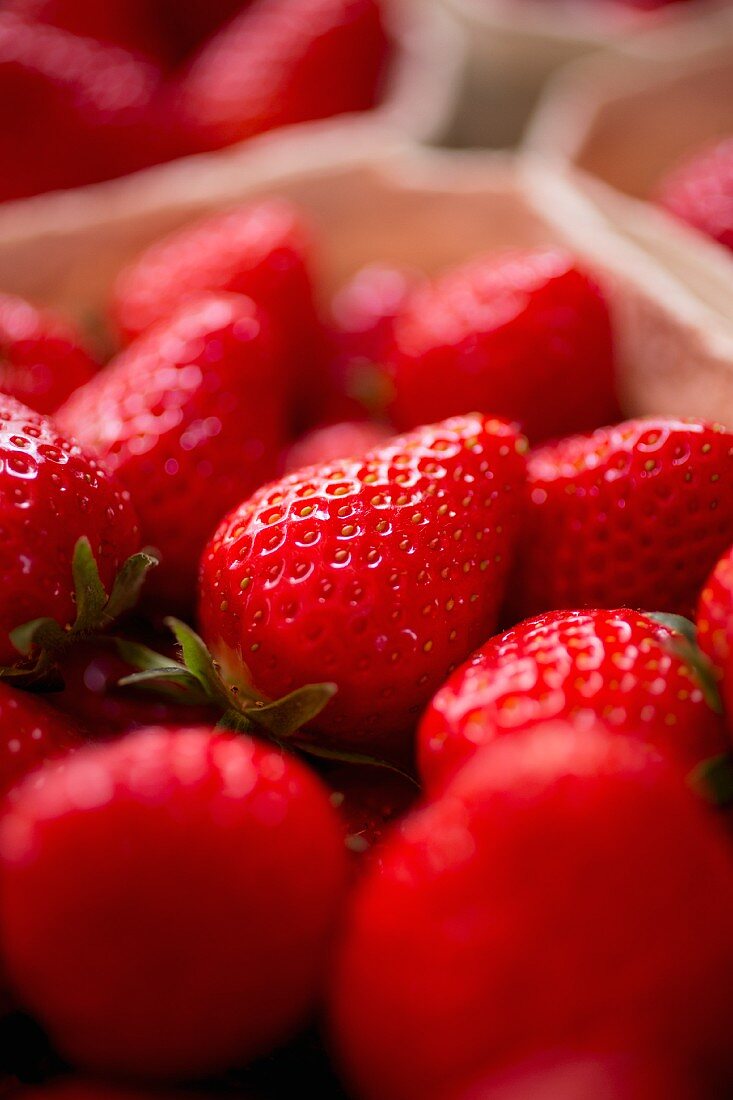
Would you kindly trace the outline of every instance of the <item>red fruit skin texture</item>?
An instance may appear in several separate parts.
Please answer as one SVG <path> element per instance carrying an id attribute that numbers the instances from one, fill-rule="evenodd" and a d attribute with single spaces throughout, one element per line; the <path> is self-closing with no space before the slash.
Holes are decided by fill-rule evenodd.
<path id="1" fill-rule="evenodd" d="M 515 588 L 517 618 L 549 609 L 623 606 L 691 615 L 706 577 L 721 553 L 733 542 L 733 435 L 719 426 L 665 417 L 648 417 L 597 430 L 589 436 L 573 436 L 533 452 L 528 460 L 528 505 L 525 530 Z"/>
<path id="2" fill-rule="evenodd" d="M 160 83 L 160 71 L 155 64 L 123 49 L 38 23 L 29 23 L 9 13 L 0 13 L 0 150 L 4 166 L 0 186 L 0 201 L 111 179 L 173 156 L 172 125 L 161 125 L 156 98 Z"/>
<path id="3" fill-rule="evenodd" d="M 0 856 L 3 865 L 2 942 L 8 973 L 21 1001 L 46 1027 L 59 1051 L 75 1065 L 94 1072 L 148 1080 L 193 1078 L 246 1063 L 291 1035 L 316 1002 L 345 881 L 345 857 L 341 827 L 321 783 L 295 759 L 252 739 L 198 729 L 172 731 L 149 729 L 107 745 L 86 748 L 38 787 L 25 787 L 0 831 Z"/>
<path id="4" fill-rule="evenodd" d="M 329 330 L 331 353 L 329 393 L 325 404 L 324 418 L 333 421 L 364 418 L 366 414 L 383 414 L 386 410 L 391 392 L 391 383 L 386 366 L 393 342 L 395 321 L 406 308 L 411 295 L 422 280 L 416 271 L 389 264 L 373 263 L 357 271 L 335 296 L 331 304 Z"/>
<path id="5" fill-rule="evenodd" d="M 715 566 L 701 591 L 696 614 L 697 640 L 700 648 L 710 661 L 715 675 L 719 679 L 724 708 L 729 724 L 733 715 L 733 547 L 724 553 Z"/>
<path id="6" fill-rule="evenodd" d="M 617 417 L 611 331 L 607 307 L 598 285 L 580 269 L 572 256 L 556 248 L 491 255 L 470 261 L 416 292 L 395 325 L 390 367 L 394 392 L 390 415 L 402 430 L 446 416 L 476 410 L 518 421 L 532 443 L 594 427 Z"/>
<path id="7" fill-rule="evenodd" d="M 654 1060 L 643 1057 L 596 1055 L 586 1052 L 534 1059 L 498 1074 L 490 1073 L 467 1086 L 448 1091 L 440 1100 L 556 1100 L 700 1100 L 704 1095 L 713 1100 L 714 1093 L 702 1092 L 699 1077 L 694 1084 L 683 1068 L 670 1063 L 667 1058 Z"/>
<path id="8" fill-rule="evenodd" d="M 13 786 L 28 774 L 42 766 L 46 761 L 59 758 L 83 744 L 83 738 L 79 730 L 71 721 L 60 715 L 39 698 L 27 692 L 19 691 L 0 682 L 0 796 L 4 798 Z"/>
<path id="9" fill-rule="evenodd" d="M 383 444 L 394 434 L 387 426 L 369 421 L 356 421 L 323 425 L 312 430 L 291 445 L 285 453 L 284 460 L 284 473 L 291 473 L 305 467 L 352 458 L 359 458 Z"/>
<path id="10" fill-rule="evenodd" d="M 646 746 L 596 730 L 578 731 L 556 722 L 483 749 L 456 777 L 443 796 L 404 820 L 381 853 L 381 867 L 364 876 L 354 895 L 333 984 L 330 1017 L 336 1051 L 356 1095 L 367 1100 L 409 1100 L 440 1095 L 476 1074 L 505 1068 L 535 1054 L 567 1045 L 622 1050 L 631 1035 L 635 1049 L 666 1057 L 668 1050 L 710 1066 L 731 1066 L 728 1027 L 731 1009 L 733 880 L 727 840 L 704 806 L 689 797 L 672 770 Z"/>
<path id="11" fill-rule="evenodd" d="M 65 684 L 62 691 L 47 694 L 46 700 L 49 705 L 75 722 L 94 740 L 107 740 L 150 725 L 175 728 L 188 724 L 216 724 L 219 714 L 212 708 L 191 705 L 158 696 L 153 692 L 118 686 L 121 679 L 137 671 L 120 657 L 113 646 L 91 642 L 76 644 L 65 658 L 60 670 Z M 132 638 L 154 647 L 158 653 L 170 651 L 171 659 L 178 659 L 172 648 L 158 639 Z"/>
<path id="12" fill-rule="evenodd" d="M 215 149 L 281 126 L 371 109 L 379 99 L 391 50 L 378 0 L 257 0 L 200 49 L 176 90 L 180 113 L 201 148 Z"/>
<path id="13" fill-rule="evenodd" d="M 243 497 L 274 476 L 286 430 L 281 359 L 269 333 L 267 321 L 251 300 L 239 295 L 212 295 L 182 305 L 178 312 L 128 347 L 86 386 L 76 392 L 57 414 L 57 423 L 98 454 L 129 491 L 140 518 L 143 541 L 159 550 L 162 560 L 147 582 L 145 592 L 168 610 L 193 605 L 198 563 L 203 547 L 223 516 Z"/>
<path id="14" fill-rule="evenodd" d="M 53 413 L 72 392 L 95 375 L 100 365 L 89 351 L 72 325 L 59 315 L 36 307 L 23 299 L 12 295 L 0 294 L 0 390 L 20 400 L 33 409 L 44 414 Z"/>
<path id="15" fill-rule="evenodd" d="M 20 659 L 8 636 L 11 630 L 38 617 L 50 616 L 65 626 L 76 617 L 71 561 L 76 543 L 83 535 L 90 541 L 103 585 L 108 592 L 122 563 L 139 548 L 139 531 L 128 493 L 100 462 L 73 442 L 51 422 L 10 397 L 0 394 L 0 526 L 4 534 L 0 548 L 0 586 L 4 594 L 0 610 L 0 664 L 10 664 Z"/>
<path id="16" fill-rule="evenodd" d="M 679 219 L 729 248 L 733 248 L 733 138 L 728 138 L 697 152 L 674 168 L 663 180 L 657 190 L 656 200 L 669 212 Z"/>
<path id="17" fill-rule="evenodd" d="M 202 557 L 199 611 L 203 636 L 227 675 L 236 683 L 248 676 L 265 696 L 277 698 L 306 683 L 334 681 L 339 690 L 313 724 L 327 742 L 402 759 L 420 710 L 438 685 L 494 625 L 520 522 L 515 502 L 523 481 L 525 441 L 506 423 L 475 415 L 441 422 L 395 439 L 365 458 L 306 469 L 263 488 L 225 519 Z"/>
<path id="18" fill-rule="evenodd" d="M 731 750 L 721 717 L 709 707 L 695 673 L 673 650 L 673 631 L 633 610 L 553 611 L 523 622 L 486 643 L 440 687 L 424 713 L 418 733 L 418 761 L 423 782 L 433 792 L 447 781 L 478 749 L 507 734 L 515 734 L 540 721 L 563 718 L 580 725 L 601 721 L 611 730 L 651 745 L 688 772 L 701 762 Z"/>
<path id="19" fill-rule="evenodd" d="M 228 291 L 245 295 L 282 320 L 283 326 L 293 326 L 300 344 L 315 323 L 310 263 L 310 242 L 308 232 L 297 210 L 285 200 L 273 199 L 244 205 L 206 218 L 180 229 L 150 246 L 118 276 L 113 293 L 110 312 L 122 337 L 127 343 L 176 311 L 184 301 L 205 292 Z"/>

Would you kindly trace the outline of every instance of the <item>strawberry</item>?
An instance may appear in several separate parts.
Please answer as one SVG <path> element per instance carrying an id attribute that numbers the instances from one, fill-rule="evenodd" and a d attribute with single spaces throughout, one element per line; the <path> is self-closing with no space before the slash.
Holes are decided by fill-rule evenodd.
<path id="1" fill-rule="evenodd" d="M 0 662 L 6 665 L 18 660 L 18 653 L 8 636 L 11 630 L 45 615 L 57 621 L 63 632 L 72 619 L 86 616 L 87 608 L 79 604 L 79 584 L 73 568 L 80 540 L 95 559 L 104 589 L 109 589 L 124 560 L 139 546 L 139 531 L 128 493 L 104 467 L 52 424 L 11 397 L 0 395 L 0 523 L 3 535 L 0 557 L 0 586 L 4 594 L 0 610 Z"/>
<path id="2" fill-rule="evenodd" d="M 371 450 L 385 443 L 394 433 L 384 425 L 369 421 L 358 421 L 323 425 L 312 430 L 289 447 L 284 456 L 284 469 L 287 474 L 304 467 L 331 462 L 353 457 L 361 457 Z"/>
<path id="3" fill-rule="evenodd" d="M 379 0 L 257 0 L 207 43 L 193 59 L 178 88 L 179 107 L 186 124 L 195 135 L 201 148 L 218 148 L 282 126 L 372 108 L 380 96 L 390 49 Z"/>
<path id="4" fill-rule="evenodd" d="M 406 308 L 410 296 L 419 283 L 419 276 L 411 270 L 393 265 L 373 263 L 359 270 L 336 294 L 331 304 L 329 330 L 331 354 L 329 391 L 323 417 L 336 421 L 355 418 L 362 419 L 366 413 L 383 414 L 388 403 L 391 385 L 385 365 L 392 346 L 394 325 L 397 318 Z"/>
<path id="5" fill-rule="evenodd" d="M 719 426 L 665 417 L 651 417 L 597 430 L 592 435 L 567 438 L 532 453 L 528 465 L 528 507 L 517 588 L 519 609 L 526 614 L 556 608 L 625 606 L 690 615 L 705 579 L 721 552 L 733 541 L 733 435 Z"/>
<path id="6" fill-rule="evenodd" d="M 475 755 L 439 798 L 406 818 L 382 849 L 380 866 L 369 870 L 357 885 L 333 982 L 330 1015 L 336 1051 L 357 1094 L 365 1100 L 422 1100 L 444 1094 L 460 1082 L 567 1045 L 600 1050 L 625 1048 L 665 1058 L 673 1050 L 676 1057 L 731 1072 L 729 1022 L 733 1008 L 733 878 L 727 838 L 701 802 L 691 799 L 665 761 L 640 743 L 596 729 L 581 731 L 557 721 L 497 742 Z"/>
<path id="7" fill-rule="evenodd" d="M 451 669 L 467 656 L 495 621 L 519 525 L 515 501 L 523 480 L 525 441 L 505 423 L 476 415 L 443 422 L 392 440 L 363 459 L 309 468 L 261 489 L 225 520 L 203 554 L 200 591 L 200 618 L 203 636 L 225 675 L 236 685 L 254 684 L 265 697 L 278 697 L 315 680 L 332 680 L 338 693 L 318 719 L 317 729 L 339 748 L 367 747 L 401 757 L 420 709 Z"/>
<path id="8" fill-rule="evenodd" d="M 729 248 L 733 248 L 733 138 L 729 137 L 693 154 L 671 170 L 657 188 L 656 200 L 673 215 Z"/>
<path id="9" fill-rule="evenodd" d="M 99 364 L 85 347 L 79 335 L 68 321 L 53 312 L 37 308 L 23 299 L 12 295 L 0 294 L 0 389 L 5 393 L 17 398 L 39 412 L 52 413 L 74 390 L 87 381 L 97 372 Z"/>
<path id="10" fill-rule="evenodd" d="M 129 491 L 141 521 L 143 539 L 161 552 L 162 560 L 151 590 L 160 603 L 185 608 L 193 601 L 198 560 L 206 541 L 227 511 L 275 473 L 279 452 L 285 437 L 282 368 L 261 313 L 249 299 L 239 295 L 212 295 L 182 305 L 177 313 L 130 345 L 102 372 L 73 395 L 57 414 L 58 425 L 97 453 Z"/>
<path id="11" fill-rule="evenodd" d="M 713 569 L 701 593 L 696 614 L 697 638 L 700 648 L 710 661 L 715 675 L 720 681 L 720 688 L 729 726 L 733 717 L 733 547 L 724 553 Z"/>
<path id="12" fill-rule="evenodd" d="M 77 723 L 95 740 L 105 740 L 146 726 L 175 727 L 187 724 L 214 724 L 217 720 L 217 713 L 207 706 L 193 707 L 182 699 L 179 703 L 173 698 L 158 697 L 146 691 L 133 691 L 128 687 L 119 687 L 119 681 L 131 674 L 135 669 L 119 655 L 115 646 L 99 639 L 94 642 L 79 643 L 65 656 L 61 664 L 62 690 L 48 693 L 45 697 L 48 704 Z"/>
<path id="13" fill-rule="evenodd" d="M 683 654 L 681 636 L 663 624 L 629 609 L 551 612 L 526 621 L 487 642 L 438 690 L 421 720 L 418 748 L 422 778 L 431 790 L 442 784 L 480 747 L 507 733 L 516 733 L 541 720 L 564 718 L 583 724 L 601 720 L 613 730 L 648 743 L 670 755 L 687 770 L 730 749 L 720 715 L 713 710 L 705 694 L 707 686 Z"/>
<path id="14" fill-rule="evenodd" d="M 307 422 L 312 407 L 319 399 L 317 389 L 321 334 L 315 307 L 311 274 L 311 247 L 309 233 L 298 211 L 289 203 L 276 199 L 252 203 L 215 215 L 184 228 L 148 248 L 118 277 L 110 306 L 116 326 L 128 341 L 179 310 L 185 302 L 206 292 L 233 292 L 249 296 L 270 316 L 274 330 L 282 344 L 293 387 L 298 421 Z"/>
<path id="15" fill-rule="evenodd" d="M 60 757 L 84 743 L 80 730 L 37 697 L 25 691 L 19 691 L 0 681 L 0 796 L 4 796 L 22 778 L 48 760 Z"/>
<path id="16" fill-rule="evenodd" d="M 512 252 L 475 259 L 417 290 L 394 324 L 394 346 L 389 362 L 394 390 L 391 412 L 398 426 L 404 429 L 448 415 L 476 410 L 517 420 L 533 442 L 594 427 L 617 414 L 610 324 L 606 303 L 596 283 L 580 269 L 572 256 L 556 248 L 523 252 Z"/>
<path id="17" fill-rule="evenodd" d="M 0 180 L 0 201 L 62 188 L 68 188 L 112 178 L 167 158 L 175 152 L 168 144 L 172 126 L 160 126 L 155 99 L 161 81 L 157 66 L 120 48 L 76 36 L 54 27 L 26 22 L 9 13 L 0 13 L 0 152 L 5 167 Z"/>
<path id="18" fill-rule="evenodd" d="M 153 1079 L 199 1076 L 245 1063 L 287 1037 L 314 1006 L 346 878 L 342 829 L 321 785 L 297 760 L 252 739 L 200 729 L 146 730 L 105 745 L 89 746 L 73 755 L 63 770 L 50 771 L 42 784 L 24 784 L 0 831 L 3 890 L 0 925 L 4 963 L 21 1002 L 44 1024 L 61 1053 L 76 1065 L 98 1072 Z"/>

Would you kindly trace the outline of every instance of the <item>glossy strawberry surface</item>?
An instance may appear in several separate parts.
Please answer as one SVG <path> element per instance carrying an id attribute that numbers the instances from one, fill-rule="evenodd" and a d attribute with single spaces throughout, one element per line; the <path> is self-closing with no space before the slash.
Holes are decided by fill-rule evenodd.
<path id="1" fill-rule="evenodd" d="M 635 1050 L 692 1059 L 709 1068 L 729 1065 L 728 1023 L 733 1006 L 733 946 L 728 932 L 733 915 L 733 880 L 728 840 L 706 806 L 689 796 L 674 772 L 646 746 L 600 730 L 578 731 L 557 722 L 502 740 L 483 750 L 460 771 L 444 794 L 405 819 L 383 849 L 380 862 L 357 885 L 336 970 L 330 1012 L 336 1051 L 355 1094 L 368 1100 L 409 1100 L 442 1095 L 460 1081 L 566 1045 L 611 1050 L 631 1040 Z"/>
<path id="2" fill-rule="evenodd" d="M 673 215 L 729 248 L 733 248 L 733 138 L 729 137 L 694 154 L 672 170 L 657 188 L 657 200 Z"/>
<path id="3" fill-rule="evenodd" d="M 90 542 L 104 586 L 108 592 L 120 566 L 139 546 L 139 531 L 128 493 L 98 460 L 77 445 L 49 421 L 12 398 L 0 394 L 0 527 L 4 535 L 0 544 L 0 586 L 4 594 L 0 608 L 0 663 L 12 663 L 20 657 L 7 636 L 14 628 L 42 616 L 50 616 L 63 625 L 73 621 L 76 613 L 72 577 L 72 559 L 77 540 L 85 535 Z"/>
<path id="4" fill-rule="evenodd" d="M 18 781 L 50 759 L 56 759 L 84 743 L 81 733 L 73 722 L 60 715 L 41 698 L 25 691 L 20 691 L 0 681 L 0 795 L 5 796 Z"/>
<path id="5" fill-rule="evenodd" d="M 406 428 L 447 415 L 478 411 L 517 420 L 532 442 L 596 427 L 617 415 L 610 325 L 606 303 L 596 283 L 580 269 L 572 256 L 560 250 L 547 249 L 503 254 L 476 259 L 439 277 L 414 295 L 394 325 L 394 348 L 390 363 L 394 392 L 392 412 L 398 426 Z"/>
<path id="6" fill-rule="evenodd" d="M 508 424 L 476 415 L 441 422 L 393 440 L 364 459 L 313 467 L 263 488 L 228 517 L 210 543 L 201 562 L 200 619 L 204 638 L 226 673 L 236 681 L 248 676 L 265 696 L 278 697 L 308 682 L 334 681 L 339 691 L 314 724 L 332 741 L 373 751 L 404 753 L 420 709 L 441 681 L 494 626 L 518 530 L 517 497 L 523 483 L 525 442 Z"/>
<path id="7" fill-rule="evenodd" d="M 600 720 L 612 730 L 653 745 L 687 770 L 731 748 L 720 716 L 710 708 L 694 669 L 674 650 L 676 636 L 670 629 L 630 609 L 552 612 L 525 621 L 487 642 L 438 690 L 422 718 L 417 744 L 422 778 L 433 789 L 444 783 L 477 749 L 506 734 L 514 734 L 541 720 L 565 718 L 582 725 Z"/>
<path id="8" fill-rule="evenodd" d="M 390 50 L 379 0 L 257 0 L 202 48 L 180 83 L 180 111 L 202 147 L 216 148 L 286 125 L 371 108 L 378 99 Z"/>
<path id="9" fill-rule="evenodd" d="M 720 426 L 666 417 L 648 417 L 601 429 L 590 435 L 571 437 L 533 452 L 528 463 L 528 509 L 516 588 L 518 608 L 527 614 L 547 609 L 624 606 L 690 615 L 706 577 L 721 553 L 733 542 L 733 435 Z"/>
<path id="10" fill-rule="evenodd" d="M 52 26 L 26 22 L 10 13 L 0 13 L 0 152 L 5 167 L 0 180 L 0 201 L 109 179 L 167 158 L 175 151 L 169 142 L 172 127 L 161 125 L 156 99 L 161 76 L 157 66 L 120 48 L 77 36 Z"/>
<path id="11" fill-rule="evenodd" d="M 201 1076 L 244 1063 L 287 1038 L 314 1005 L 319 992 L 346 874 L 342 829 L 325 790 L 311 772 L 293 758 L 249 738 L 189 729 L 150 730 L 76 752 L 62 770 L 49 771 L 43 783 L 23 786 L 0 832 L 3 888 L 0 922 L 4 960 L 21 1002 L 46 1026 L 59 1050 L 74 1064 L 100 1073 L 147 1080 Z"/>
<path id="12" fill-rule="evenodd" d="M 95 375 L 99 365 L 73 326 L 59 315 L 36 307 L 23 299 L 12 295 L 0 294 L 0 390 L 20 400 L 38 412 L 51 413 L 77 388 Z"/>
<path id="13" fill-rule="evenodd" d="M 181 306 L 178 312 L 133 343 L 58 411 L 57 421 L 67 432 L 95 451 L 129 491 L 140 519 L 143 540 L 161 553 L 161 562 L 145 589 L 170 609 L 192 605 L 199 558 L 204 545 L 224 515 L 236 502 L 274 475 L 285 434 L 283 365 L 270 337 L 266 320 L 251 300 L 239 295 L 207 296 Z"/>

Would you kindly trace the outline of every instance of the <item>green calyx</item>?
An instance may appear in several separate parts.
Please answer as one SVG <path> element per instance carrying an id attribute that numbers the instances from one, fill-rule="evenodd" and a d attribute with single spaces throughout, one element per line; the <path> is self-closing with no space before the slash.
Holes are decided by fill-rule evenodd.
<path id="1" fill-rule="evenodd" d="M 121 616 L 135 606 L 147 573 L 158 564 L 158 559 L 150 551 L 142 551 L 131 556 L 122 566 L 109 593 L 104 588 L 89 540 L 82 536 L 76 543 L 72 560 L 72 574 L 75 592 L 76 618 L 72 624 L 64 625 L 49 617 L 42 617 L 21 625 L 11 632 L 10 639 L 21 658 L 16 666 L 0 667 L 0 677 L 18 687 L 59 686 L 56 670 L 60 659 L 76 642 L 88 639 L 102 633 Z"/>
<path id="2" fill-rule="evenodd" d="M 118 650 L 123 659 L 140 671 L 120 680 L 120 686 L 134 686 L 151 689 L 185 703 L 211 706 L 220 712 L 219 727 L 244 732 L 263 731 L 277 741 L 287 740 L 303 725 L 317 716 L 336 692 L 336 684 L 324 683 L 307 685 L 274 702 L 268 700 L 252 687 L 227 683 L 214 659 L 202 639 L 194 630 L 178 619 L 168 618 L 165 623 L 172 631 L 180 648 L 181 662 L 173 661 L 144 646 L 122 640 L 117 641 Z"/>
<path id="3" fill-rule="evenodd" d="M 130 686 L 150 690 L 181 703 L 198 706 L 209 706 L 219 712 L 218 729 L 263 735 L 279 745 L 323 760 L 382 767 L 396 771 L 413 781 L 412 777 L 389 762 L 367 755 L 321 745 L 311 737 L 297 736 L 302 727 L 317 717 L 337 691 L 337 684 L 327 682 L 304 685 L 278 700 L 269 700 L 248 683 L 230 683 L 223 677 L 221 668 L 199 636 L 191 627 L 171 616 L 164 621 L 177 639 L 181 661 L 175 661 L 142 645 L 116 638 L 118 652 L 126 662 L 140 670 L 119 680 L 120 686 Z"/>
<path id="4" fill-rule="evenodd" d="M 666 644 L 667 649 L 685 663 L 694 673 L 707 704 L 715 713 L 722 714 L 723 710 L 715 670 L 712 664 L 699 647 L 697 639 L 697 628 L 693 622 L 682 616 L 661 612 L 646 612 L 646 617 L 669 629 L 673 634 Z"/>

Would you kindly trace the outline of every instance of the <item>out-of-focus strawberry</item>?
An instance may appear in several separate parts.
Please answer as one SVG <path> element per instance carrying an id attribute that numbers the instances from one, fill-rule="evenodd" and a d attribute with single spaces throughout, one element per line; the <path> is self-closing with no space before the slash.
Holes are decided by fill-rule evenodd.
<path id="1" fill-rule="evenodd" d="M 325 778 L 332 791 L 331 802 L 338 810 L 345 824 L 347 848 L 357 856 L 361 866 L 363 857 L 370 857 L 375 846 L 381 842 L 391 826 L 409 810 L 418 797 L 418 786 L 406 776 L 385 768 L 345 764 L 328 771 Z"/>
<path id="2" fill-rule="evenodd" d="M 284 125 L 372 108 L 379 97 L 390 49 L 379 0 L 258 0 L 205 45 L 192 62 L 177 91 L 181 116 L 201 147 L 214 149 Z"/>
<path id="3" fill-rule="evenodd" d="M 387 426 L 370 421 L 359 421 L 330 424 L 312 430 L 289 447 L 284 456 L 284 472 L 289 473 L 307 466 L 349 458 L 358 458 L 384 443 L 394 433 Z"/>
<path id="4" fill-rule="evenodd" d="M 194 605 L 198 562 L 205 543 L 228 510 L 274 475 L 285 436 L 285 412 L 282 362 L 270 337 L 267 321 L 251 300 L 241 295 L 211 295 L 183 304 L 177 312 L 134 342 L 58 411 L 57 421 L 69 434 L 97 453 L 130 493 L 140 519 L 143 542 L 159 550 L 162 560 L 149 589 L 166 611 Z"/>
<path id="5" fill-rule="evenodd" d="M 657 200 L 673 215 L 733 250 L 733 138 L 730 137 L 689 157 L 667 175 L 657 189 Z"/>
<path id="6" fill-rule="evenodd" d="M 205 292 L 227 291 L 247 295 L 270 316 L 273 330 L 281 342 L 293 391 L 294 419 L 307 425 L 311 410 L 320 400 L 321 330 L 314 303 L 310 234 L 298 210 L 290 203 L 277 199 L 251 203 L 220 213 L 183 228 L 150 246 L 118 277 L 111 305 L 113 321 L 127 342 L 173 314 L 188 300 Z"/>
<path id="7" fill-rule="evenodd" d="M 159 58 L 166 53 L 154 12 L 159 0 L 78 0 L 6 0 L 3 7 L 31 22 L 46 24 L 82 37 L 93 39 Z"/>
<path id="8" fill-rule="evenodd" d="M 52 413 L 76 389 L 90 379 L 98 370 L 98 364 L 73 326 L 59 315 L 36 307 L 23 299 L 12 295 L 0 294 L 0 390 L 19 399 L 39 413 Z"/>
<path id="9" fill-rule="evenodd" d="M 9 13 L 0 13 L 0 153 L 4 167 L 0 180 L 0 201 L 110 179 L 168 158 L 177 151 L 175 127 L 164 124 L 158 109 L 159 68 L 124 49 L 77 36 L 55 27 L 25 21 Z"/>
<path id="10" fill-rule="evenodd" d="M 59 758 L 83 744 L 82 732 L 74 723 L 58 713 L 41 698 L 29 692 L 17 690 L 0 681 L 0 797 L 4 797 L 13 786 L 30 772 L 39 768 L 47 761 Z"/>
<path id="11" fill-rule="evenodd" d="M 557 608 L 628 607 L 690 615 L 695 607 L 700 589 L 720 554 L 733 542 L 733 434 L 720 426 L 665 417 L 648 417 L 597 430 L 590 435 L 573 436 L 532 452 L 528 464 L 528 505 L 521 551 L 521 568 L 515 581 L 515 606 L 526 615 Z"/>
<path id="12" fill-rule="evenodd" d="M 518 421 L 532 443 L 600 425 L 617 416 L 610 321 L 604 298 L 598 286 L 568 253 L 553 248 L 532 251 L 503 253 L 474 260 L 442 276 L 412 295 L 405 310 L 394 322 L 394 349 L 389 360 L 394 392 L 391 412 L 399 428 L 407 428 L 442 417 L 476 410 Z"/>
<path id="13" fill-rule="evenodd" d="M 362 419 L 366 414 L 384 413 L 391 394 L 391 384 L 386 367 L 392 345 L 395 320 L 406 308 L 410 295 L 419 283 L 419 276 L 414 271 L 391 264 L 373 263 L 359 270 L 336 294 L 331 304 L 328 336 L 332 353 L 329 368 L 329 388 L 322 414 L 324 419 L 332 421 Z"/>

